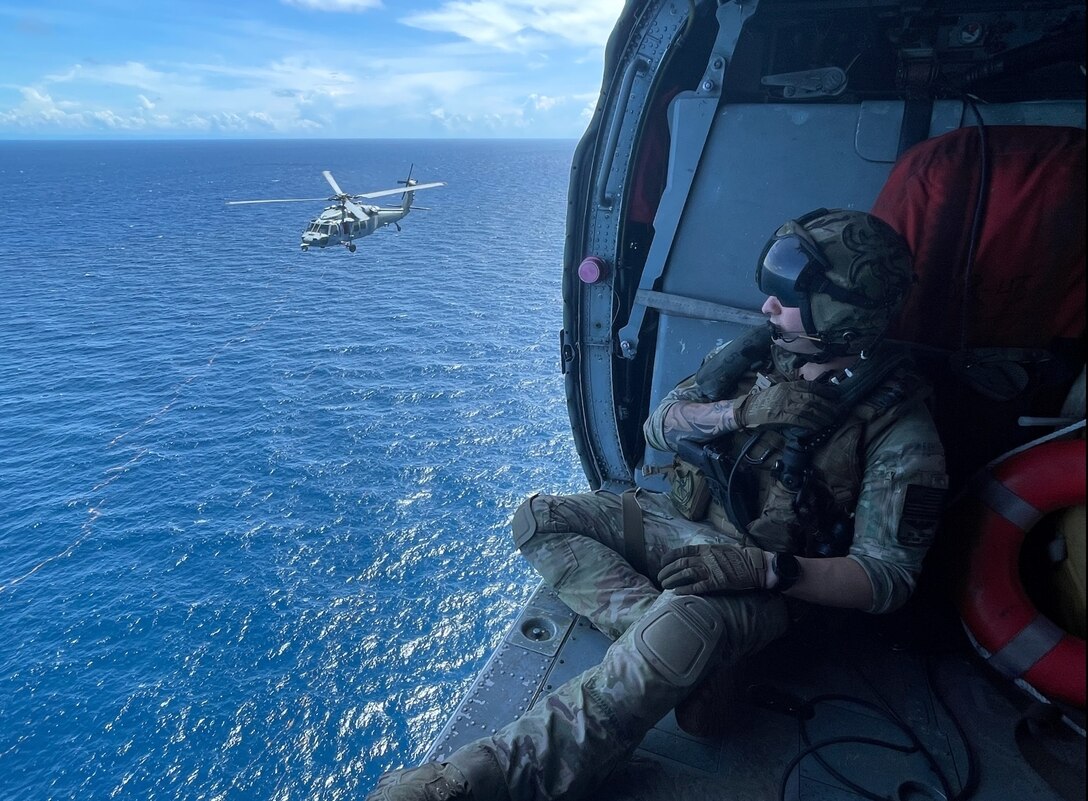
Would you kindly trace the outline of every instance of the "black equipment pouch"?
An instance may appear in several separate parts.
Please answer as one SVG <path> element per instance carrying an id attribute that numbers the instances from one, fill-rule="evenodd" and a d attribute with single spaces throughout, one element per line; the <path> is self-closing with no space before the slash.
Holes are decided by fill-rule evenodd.
<path id="1" fill-rule="evenodd" d="M 682 439 L 679 449 L 680 459 L 701 473 L 706 487 L 706 505 L 712 497 L 722 507 L 730 521 L 739 531 L 744 532 L 759 511 L 754 509 L 756 498 L 757 480 L 751 472 L 746 470 L 735 470 L 736 461 L 723 447 L 729 441 L 728 437 L 703 444 Z M 749 442 L 756 440 L 757 434 Z M 702 511 L 705 516 L 705 504 Z"/>

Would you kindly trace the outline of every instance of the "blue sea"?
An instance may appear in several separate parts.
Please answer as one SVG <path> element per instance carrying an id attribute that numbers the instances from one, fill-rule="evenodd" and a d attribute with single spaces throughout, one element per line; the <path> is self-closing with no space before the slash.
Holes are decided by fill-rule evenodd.
<path id="1" fill-rule="evenodd" d="M 506 525 L 515 507 L 532 491 L 580 491 L 586 484 L 570 435 L 559 365 L 562 248 L 572 141 L 191 141 L 187 142 L 0 142 L 0 799 L 345 799 L 362 797 L 383 771 L 418 761 L 535 585 L 533 570 L 512 550 Z M 350 193 L 393 188 L 413 164 L 413 178 L 449 184 L 420 194 L 399 235 L 390 226 L 359 242 L 358 249 L 299 250 L 299 234 L 323 202 L 227 207 L 226 199 L 325 197 L 324 168 Z"/>

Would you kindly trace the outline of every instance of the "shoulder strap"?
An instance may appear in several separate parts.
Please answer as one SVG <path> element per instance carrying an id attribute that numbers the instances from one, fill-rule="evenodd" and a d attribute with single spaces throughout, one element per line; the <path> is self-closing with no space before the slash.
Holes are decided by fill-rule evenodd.
<path id="1" fill-rule="evenodd" d="M 894 407 L 907 401 L 924 397 L 929 391 L 928 385 L 919 374 L 908 368 L 901 368 L 896 371 L 856 406 L 855 414 L 867 422 L 887 413 Z"/>

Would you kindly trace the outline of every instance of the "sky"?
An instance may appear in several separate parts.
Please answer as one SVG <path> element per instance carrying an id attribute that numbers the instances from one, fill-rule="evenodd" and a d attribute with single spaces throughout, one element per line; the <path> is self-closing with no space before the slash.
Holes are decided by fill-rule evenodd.
<path id="1" fill-rule="evenodd" d="M 578 138 L 584 132 L 600 91 L 605 45 L 624 0 L 19 0 L 0 0 L 0 139 L 107 138 Z"/>

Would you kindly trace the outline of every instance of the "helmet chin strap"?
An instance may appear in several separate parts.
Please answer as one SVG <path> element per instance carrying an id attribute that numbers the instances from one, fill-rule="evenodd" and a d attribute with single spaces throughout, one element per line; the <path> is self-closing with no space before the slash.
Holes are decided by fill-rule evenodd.
<path id="1" fill-rule="evenodd" d="M 791 331 L 786 331 L 768 320 L 767 324 L 771 332 L 772 340 L 785 344 L 789 344 L 801 339 L 811 341 L 821 348 L 813 353 L 802 353 L 792 352 L 797 359 L 803 362 L 824 363 L 845 355 L 844 344 L 829 342 L 821 336 L 813 336 L 803 332 Z"/>
<path id="2" fill-rule="evenodd" d="M 800 339 L 804 339 L 821 344 L 825 344 L 822 338 L 809 335 L 807 333 L 796 331 L 787 331 L 778 326 L 768 320 L 767 324 L 771 331 L 772 338 L 784 343 L 791 343 Z"/>

